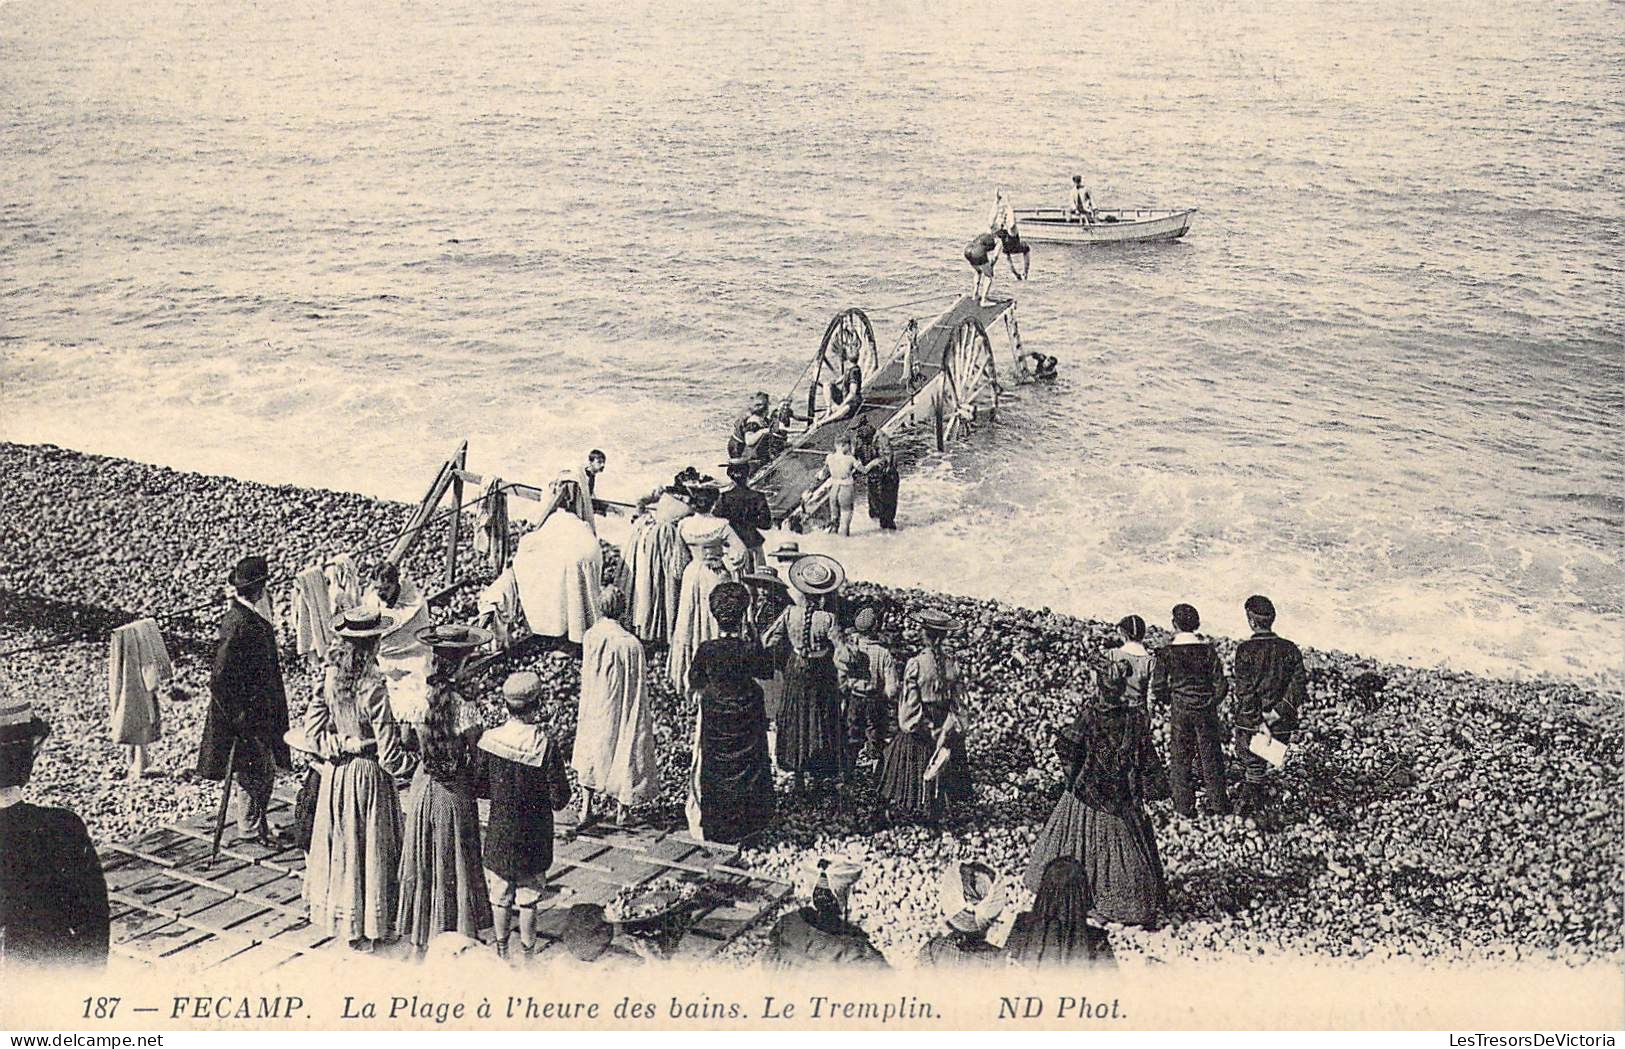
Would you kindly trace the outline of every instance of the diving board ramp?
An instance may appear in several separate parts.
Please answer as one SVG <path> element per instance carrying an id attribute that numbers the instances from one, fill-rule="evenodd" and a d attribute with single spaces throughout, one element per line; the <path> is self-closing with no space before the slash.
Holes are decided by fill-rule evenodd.
<path id="1" fill-rule="evenodd" d="M 788 403 L 807 406 L 810 428 L 790 436 L 782 452 L 751 477 L 751 485 L 766 494 L 775 523 L 817 511 L 828 498 L 823 460 L 863 418 L 877 431 L 894 436 L 929 425 L 937 450 L 945 450 L 976 426 L 995 417 L 1002 388 L 997 362 L 1001 342 L 1013 367 L 1022 352 L 1014 300 L 999 300 L 985 306 L 969 294 L 925 325 L 910 319 L 891 354 L 884 359 L 876 352 L 870 323 L 860 310 L 845 310 L 832 322 L 816 355 L 787 398 Z M 820 398 L 828 412 L 828 384 L 838 382 L 855 363 L 862 375 L 861 405 L 852 413 L 832 421 L 818 423 Z"/>

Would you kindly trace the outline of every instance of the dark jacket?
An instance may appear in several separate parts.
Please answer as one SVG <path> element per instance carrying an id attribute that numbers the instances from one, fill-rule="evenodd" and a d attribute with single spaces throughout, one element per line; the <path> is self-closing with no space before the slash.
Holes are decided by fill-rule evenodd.
<path id="1" fill-rule="evenodd" d="M 235 599 L 226 611 L 219 630 L 219 642 L 210 677 L 211 700 L 200 744 L 197 773 L 206 779 L 224 780 L 233 739 L 253 737 L 264 742 L 279 768 L 291 768 L 288 748 L 283 738 L 290 724 L 273 626 Z"/>
<path id="2" fill-rule="evenodd" d="M 765 964 L 770 968 L 789 969 L 823 966 L 860 966 L 870 968 L 887 968 L 884 957 L 861 928 L 838 918 L 822 915 L 809 906 L 789 912 L 777 921 L 770 932 Z"/>
<path id="3" fill-rule="evenodd" d="M 1189 711 L 1215 711 L 1226 696 L 1228 688 L 1221 659 L 1214 644 L 1208 641 L 1171 643 L 1156 653 L 1152 672 L 1151 689 L 1158 702 Z"/>
<path id="4" fill-rule="evenodd" d="M 760 548 L 766 540 L 759 529 L 772 529 L 773 523 L 767 498 L 764 493 L 745 487 L 734 486 L 719 494 L 714 511 L 715 515 L 728 520 L 743 543 L 749 548 Z"/>
<path id="5" fill-rule="evenodd" d="M 1275 713 L 1280 719 L 1279 724 L 1288 729 L 1295 727 L 1307 699 L 1306 670 L 1301 652 L 1296 644 L 1269 631 L 1261 631 L 1238 644 L 1234 665 L 1235 695 L 1232 713 L 1233 724 L 1238 728 L 1257 730 L 1267 713 Z"/>
<path id="6" fill-rule="evenodd" d="M 110 912 L 107 889 L 100 861 L 83 822 L 71 811 L 21 802 L 0 810 L 0 973 L 10 966 L 105 966 L 109 949 Z"/>
<path id="7" fill-rule="evenodd" d="M 475 776 L 477 794 L 491 799 L 489 822 L 483 846 L 483 866 L 509 882 L 547 873 L 554 859 L 554 811 L 564 809 L 572 796 L 559 747 L 549 744 L 539 764 L 522 763 L 483 749 L 478 750 L 479 762 Z"/>

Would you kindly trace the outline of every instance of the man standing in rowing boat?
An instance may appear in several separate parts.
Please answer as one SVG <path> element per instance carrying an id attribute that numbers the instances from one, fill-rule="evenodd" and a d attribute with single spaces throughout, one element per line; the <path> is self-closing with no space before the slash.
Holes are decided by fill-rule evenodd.
<path id="1" fill-rule="evenodd" d="M 1077 216 L 1081 224 L 1094 224 L 1094 209 L 1090 192 L 1083 184 L 1082 175 L 1074 175 L 1069 209 L 1070 213 Z"/>

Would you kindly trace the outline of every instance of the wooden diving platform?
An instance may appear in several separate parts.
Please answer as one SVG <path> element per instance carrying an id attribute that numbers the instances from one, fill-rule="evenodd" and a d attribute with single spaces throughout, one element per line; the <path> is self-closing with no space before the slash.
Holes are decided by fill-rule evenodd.
<path id="1" fill-rule="evenodd" d="M 966 295 L 928 324 L 920 326 L 911 321 L 897 352 L 885 361 L 874 355 L 872 330 L 860 311 L 852 310 L 837 317 L 804 380 L 816 385 L 823 376 L 838 376 L 839 360 L 832 351 L 832 337 L 850 330 L 867 334 L 867 362 L 862 352 L 856 354 L 863 367 L 863 398 L 861 407 L 849 417 L 790 436 L 786 450 L 752 476 L 751 485 L 766 494 L 775 523 L 781 523 L 805 503 L 810 510 L 823 502 L 820 478 L 826 454 L 864 418 L 878 431 L 893 434 L 920 424 L 932 423 L 940 450 L 974 414 L 995 408 L 999 386 L 988 334 L 1000 328 L 1006 329 L 1014 356 L 1020 355 L 1013 300 L 1002 300 L 983 307 L 974 296 Z M 839 327 L 850 314 L 856 314 L 862 323 Z M 804 388 L 799 382 L 792 399 Z"/>

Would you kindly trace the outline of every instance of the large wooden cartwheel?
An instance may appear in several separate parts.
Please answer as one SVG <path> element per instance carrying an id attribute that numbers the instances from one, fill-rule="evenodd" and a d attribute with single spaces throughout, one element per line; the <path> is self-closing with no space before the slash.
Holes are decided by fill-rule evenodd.
<path id="1" fill-rule="evenodd" d="M 863 380 L 866 384 L 878 370 L 878 353 L 871 323 L 861 309 L 849 308 L 839 314 L 830 322 L 813 363 L 807 394 L 807 413 L 810 418 L 815 416 L 824 390 L 830 382 L 842 380 L 850 363 L 857 362 Z"/>
<path id="2" fill-rule="evenodd" d="M 963 321 L 951 336 L 943 354 L 944 393 L 938 428 L 938 449 L 942 450 L 968 433 L 978 422 L 995 418 L 1001 390 L 989 336 L 979 320 L 973 317 Z"/>

